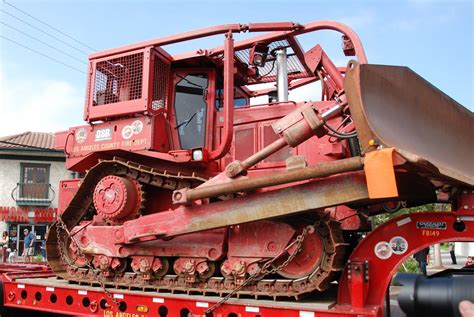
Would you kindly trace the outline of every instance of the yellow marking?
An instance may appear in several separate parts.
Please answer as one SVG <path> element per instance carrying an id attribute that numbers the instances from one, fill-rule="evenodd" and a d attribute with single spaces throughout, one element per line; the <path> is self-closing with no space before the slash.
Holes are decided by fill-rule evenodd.
<path id="1" fill-rule="evenodd" d="M 438 237 L 440 235 L 440 231 L 436 230 L 422 230 L 422 236 L 433 237 Z"/>

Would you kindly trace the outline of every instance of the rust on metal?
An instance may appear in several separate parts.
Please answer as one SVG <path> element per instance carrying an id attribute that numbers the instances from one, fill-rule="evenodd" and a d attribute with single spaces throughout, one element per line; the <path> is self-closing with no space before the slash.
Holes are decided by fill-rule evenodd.
<path id="1" fill-rule="evenodd" d="M 229 164 L 226 168 L 226 175 L 229 177 L 234 177 L 256 164 L 287 145 L 286 141 L 282 138 L 276 140 L 260 151 L 252 155 L 243 161 L 235 161 Z"/>
<path id="2" fill-rule="evenodd" d="M 64 143 L 68 168 L 86 175 L 60 190 L 61 214 L 47 239 L 48 261 L 54 272 L 62 278 L 86 284 L 99 283 L 114 304 L 118 304 L 107 288 L 131 287 L 170 291 L 227 294 L 209 312 L 233 295 L 292 296 L 327 290 L 337 278 L 349 255 L 360 242 L 357 235 L 370 229 L 369 216 L 438 201 L 437 193 L 442 193 L 446 201 L 469 208 L 471 201 L 460 200 L 466 184 L 473 186 L 473 115 L 407 68 L 367 65 L 364 51 L 356 34 L 344 25 L 329 20 L 301 25 L 292 22 L 223 25 L 180 34 L 91 55 L 84 118 L 87 124 L 58 134 L 59 143 Z M 334 30 L 343 34 L 343 53 L 356 56 L 359 62 L 350 62 L 347 67 L 337 67 L 319 44 L 304 52 L 296 36 L 322 29 Z M 287 100 L 287 86 L 295 89 L 319 80 L 322 96 L 318 101 L 274 102 L 272 88 L 258 89 L 254 85 L 276 82 L 278 100 Z M 171 56 L 161 46 L 218 34 L 226 34 L 224 45 Z M 373 265 L 377 252 L 372 245 L 367 250 L 366 263 L 353 262 L 347 275 L 353 277 L 351 291 L 359 297 L 352 305 L 362 309 L 367 274 L 359 274 L 361 266 Z M 274 32 L 234 42 L 233 32 Z M 268 103 L 251 105 L 250 98 L 265 95 L 269 98 Z M 398 235 L 382 241 L 398 248 L 403 238 Z M 280 64 L 283 49 L 288 53 Z"/>
<path id="3" fill-rule="evenodd" d="M 223 195 L 249 191 L 261 188 L 300 181 L 316 178 L 325 177 L 332 175 L 346 172 L 350 172 L 362 169 L 364 165 L 362 157 L 354 157 L 333 162 L 321 163 L 314 166 L 273 174 L 266 175 L 266 176 L 235 180 L 235 181 L 222 184 L 209 186 L 186 190 L 182 190 L 182 194 L 186 196 L 186 201 L 189 202 L 199 199 L 213 197 L 217 197 Z"/>
<path id="4" fill-rule="evenodd" d="M 191 232 L 205 231 L 207 226 L 221 227 L 264 219 L 268 219 L 299 212 L 310 212 L 316 221 L 316 230 L 322 242 L 320 255 L 313 258 L 314 264 L 302 271 L 304 276 L 298 274 L 291 262 L 283 266 L 274 259 L 276 267 L 283 270 L 290 263 L 285 274 L 298 276 L 298 279 L 264 279 L 248 285 L 239 290 L 239 294 L 282 296 L 295 296 L 315 290 L 322 291 L 328 288 L 336 272 L 342 270 L 345 250 L 345 246 L 338 223 L 330 218 L 328 214 L 315 210 L 326 205 L 336 205 L 344 201 L 358 202 L 368 199 L 364 178 L 362 174 L 336 176 L 332 179 L 301 185 L 297 188 L 288 188 L 253 197 L 253 201 L 246 202 L 245 199 L 235 200 L 230 204 L 224 201 L 220 203 L 222 207 L 206 215 L 206 208 L 191 211 L 186 206 L 172 212 L 173 218 L 166 212 L 152 214 L 124 223 L 124 233 L 126 237 L 129 229 L 150 232 L 156 229 L 156 222 L 169 229 L 176 228 L 175 232 L 167 232 L 169 236 Z M 50 266 L 56 274 L 68 280 L 83 283 L 96 284 L 98 279 L 103 288 L 122 286 L 144 286 L 158 290 L 163 289 L 228 293 L 235 291 L 234 281 L 207 274 L 208 270 L 212 270 L 213 262 L 206 262 L 200 266 L 190 262 L 184 265 L 191 267 L 190 272 L 197 272 L 200 278 L 185 276 L 165 275 L 157 265 L 156 270 L 161 276 L 157 279 L 150 278 L 150 261 L 142 272 L 126 272 L 123 260 L 127 254 L 118 246 L 115 256 L 99 255 L 90 260 L 88 253 L 96 254 L 96 248 L 81 247 L 84 243 L 83 238 L 89 236 L 87 232 L 98 231 L 101 236 L 117 237 L 117 229 L 122 226 L 91 226 L 84 229 L 79 226 L 80 233 L 76 235 L 74 227 L 86 213 L 92 201 L 91 185 L 99 182 L 104 172 L 148 181 L 151 186 L 151 175 L 174 179 L 176 186 L 182 181 L 194 181 L 198 183 L 203 180 L 193 176 L 175 175 L 116 159 L 111 161 L 102 161 L 88 173 L 77 194 L 57 224 L 52 227 L 47 241 L 48 259 Z M 154 218 L 160 215 L 169 221 L 183 220 L 179 213 L 188 214 L 191 212 L 204 220 L 196 225 L 192 223 L 198 218 L 188 217 L 191 223 L 171 225 Z M 166 262 L 166 258 L 161 257 L 153 259 L 154 263 Z M 74 204 L 79 197 L 89 204 Z M 107 267 L 102 270 L 98 278 L 96 268 Z M 219 220 L 227 220 L 226 223 L 219 223 Z M 154 184 L 164 184 L 167 182 L 163 181 Z M 306 255 L 311 250 L 303 250 Z M 202 287 L 205 280 L 207 287 Z M 133 225 L 126 229 L 128 223 Z M 184 270 L 179 266 L 180 273 Z M 277 196 L 285 198 L 280 200 Z M 340 195 L 335 193 L 341 191 Z"/>
<path id="5" fill-rule="evenodd" d="M 395 148 L 407 158 L 413 158 L 411 162 L 426 160 L 439 170 L 439 175 L 435 175 L 457 183 L 463 183 L 474 187 L 474 170 L 472 162 L 474 147 L 474 127 L 472 123 L 474 119 L 474 114 L 462 106 L 415 73 L 407 67 L 361 64 L 351 60 L 348 65 L 344 85 L 350 109 L 358 134 L 361 149 L 370 150 L 379 146 Z"/>
<path id="6" fill-rule="evenodd" d="M 237 198 L 227 201 L 214 202 L 211 210 L 207 205 L 181 206 L 174 210 L 156 213 L 127 222 L 123 225 L 126 244 L 132 242 L 135 234 L 139 232 L 144 233 L 140 237 L 150 236 L 169 237 L 245 223 L 255 221 L 293 215 L 307 211 L 343 204 L 360 202 L 369 199 L 364 172 L 353 172 L 299 185 Z"/>

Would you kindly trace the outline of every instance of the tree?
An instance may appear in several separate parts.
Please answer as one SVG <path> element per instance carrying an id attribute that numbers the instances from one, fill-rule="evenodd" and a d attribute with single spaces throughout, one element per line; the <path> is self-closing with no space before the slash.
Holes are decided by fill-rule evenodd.
<path id="1" fill-rule="evenodd" d="M 443 267 L 442 259 L 441 254 L 441 249 L 440 244 L 435 244 L 434 247 L 434 261 L 433 265 L 436 267 Z M 447 209 L 448 205 L 446 204 L 434 204 L 434 211 L 447 211 L 448 207 Z"/>
<path id="2" fill-rule="evenodd" d="M 392 219 L 400 216 L 417 212 L 431 211 L 435 210 L 434 204 L 426 204 L 428 205 L 424 205 L 413 207 L 407 208 L 403 208 L 395 212 L 391 213 L 386 213 L 377 215 L 372 217 L 372 220 L 373 228 L 375 228 L 384 223 Z"/>
<path id="3" fill-rule="evenodd" d="M 434 267 L 441 267 L 443 266 L 442 261 L 441 253 L 440 249 L 440 244 L 435 244 L 434 247 L 434 264 L 433 262 Z"/>

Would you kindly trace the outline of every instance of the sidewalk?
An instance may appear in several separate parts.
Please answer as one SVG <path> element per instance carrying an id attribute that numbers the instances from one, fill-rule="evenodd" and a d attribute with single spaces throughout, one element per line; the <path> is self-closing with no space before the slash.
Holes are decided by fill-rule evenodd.
<path id="1" fill-rule="evenodd" d="M 441 248 L 442 267 L 435 267 L 433 266 L 433 262 L 434 256 L 432 251 L 430 254 L 431 260 L 429 266 L 428 264 L 427 271 L 428 275 L 430 275 L 446 269 L 458 269 L 462 268 L 465 264 L 468 257 L 457 254 L 456 255 L 457 264 L 451 264 L 451 257 L 449 251 Z"/>

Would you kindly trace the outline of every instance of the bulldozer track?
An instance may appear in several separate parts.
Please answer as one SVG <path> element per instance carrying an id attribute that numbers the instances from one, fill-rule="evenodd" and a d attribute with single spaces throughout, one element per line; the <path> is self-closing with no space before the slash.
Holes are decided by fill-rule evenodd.
<path id="1" fill-rule="evenodd" d="M 171 273 L 155 279 L 145 279 L 138 273 L 127 271 L 121 274 L 109 277 L 102 276 L 100 270 L 96 269 L 89 263 L 79 265 L 66 259 L 64 248 L 70 243 L 74 243 L 74 239 L 68 233 L 87 216 L 93 203 L 92 197 L 93 189 L 99 180 L 106 175 L 113 175 L 124 176 L 137 180 L 140 184 L 173 190 L 185 187 L 194 187 L 207 180 L 195 174 L 189 175 L 170 173 L 116 158 L 110 160 L 102 161 L 88 171 L 76 194 L 56 224 L 51 227 L 47 242 L 48 262 L 53 271 L 60 277 L 71 282 L 95 286 L 99 285 L 105 289 L 121 289 L 194 294 L 217 294 L 221 296 L 232 293 L 238 296 L 270 297 L 274 299 L 278 297 L 293 297 L 297 298 L 302 294 L 314 291 L 323 291 L 329 288 L 329 284 L 334 278 L 335 273 L 342 270 L 344 263 L 345 246 L 339 224 L 323 212 L 317 212 L 318 220 L 313 225 L 321 238 L 324 250 L 319 266 L 312 272 L 303 278 L 291 279 L 281 277 L 261 279 L 242 288 L 242 282 L 218 276 L 190 283 L 183 277 Z M 80 255 L 84 256 L 80 250 Z"/>

